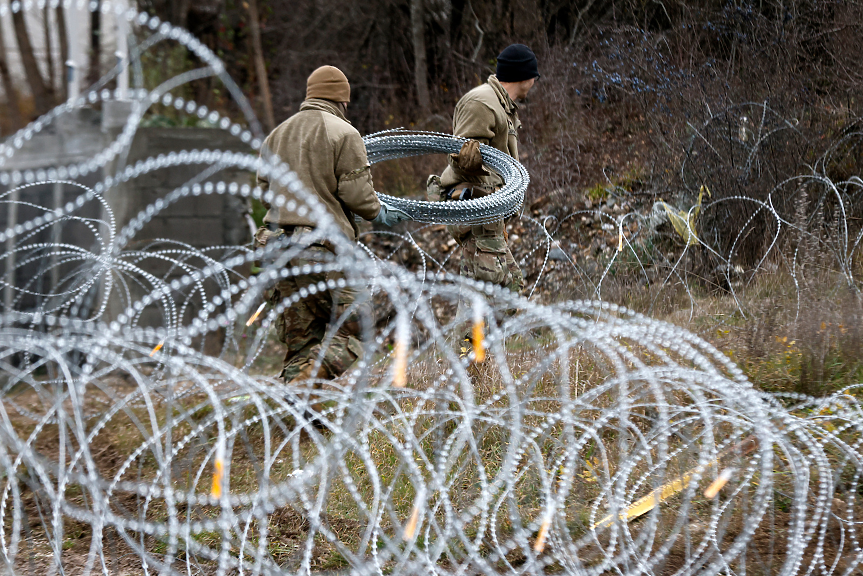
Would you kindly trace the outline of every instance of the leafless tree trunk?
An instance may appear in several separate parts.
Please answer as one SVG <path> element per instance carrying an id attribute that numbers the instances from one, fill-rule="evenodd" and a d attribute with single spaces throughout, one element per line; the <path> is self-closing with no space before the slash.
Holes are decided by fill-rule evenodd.
<path id="1" fill-rule="evenodd" d="M 411 0 L 410 5 L 411 27 L 414 56 L 414 72 L 418 103 L 423 117 L 428 117 L 430 110 L 430 100 L 428 84 L 428 71 L 424 27 L 424 9 L 423 0 Z"/>
<path id="2" fill-rule="evenodd" d="M 16 130 L 21 127 L 22 123 L 20 105 L 17 92 L 12 79 L 8 68 L 6 47 L 2 26 L 0 26 L 0 77 L 7 102 L 8 111 L 12 129 Z"/>
<path id="3" fill-rule="evenodd" d="M 53 98 L 50 89 L 46 85 L 38 66 L 30 39 L 27 31 L 24 12 L 20 10 L 12 13 L 13 25 L 26 77 L 32 93 L 37 114 L 42 114 L 48 111 L 53 105 Z"/>
<path id="4" fill-rule="evenodd" d="M 184 28 L 186 28 L 188 23 L 188 15 L 190 8 L 191 0 L 174 0 L 172 23 L 177 26 Z"/>
<path id="5" fill-rule="evenodd" d="M 452 0 L 426 0 L 430 3 L 426 6 L 430 15 L 443 31 L 444 35 L 444 45 L 449 52 L 451 46 L 451 28 L 453 8 Z"/>
<path id="6" fill-rule="evenodd" d="M 64 102 L 68 97 L 68 90 L 66 72 L 66 63 L 69 58 L 69 52 L 65 16 L 65 12 L 62 2 L 57 7 L 55 12 L 58 31 L 58 39 L 60 51 L 60 58 L 61 80 L 59 84 L 59 93 L 60 97 Z"/>
<path id="7" fill-rule="evenodd" d="M 257 2 L 257 0 L 248 0 L 248 4 L 250 16 L 250 27 L 252 39 L 256 72 L 261 92 L 261 96 L 263 101 L 266 129 L 270 132 L 275 126 L 275 121 L 271 95 L 266 67 L 264 59 L 261 38 L 260 23 Z"/>
<path id="8" fill-rule="evenodd" d="M 53 40 L 50 23 L 50 8 L 46 5 L 43 10 L 43 24 L 47 71 L 47 83 L 53 93 L 56 89 L 53 53 Z"/>
<path id="9" fill-rule="evenodd" d="M 471 57 L 471 61 L 476 62 L 482 47 L 485 32 L 480 25 L 479 19 L 474 10 L 470 0 L 468 0 L 468 6 L 474 18 L 474 26 L 478 33 L 477 42 Z"/>
<path id="10" fill-rule="evenodd" d="M 90 52 L 88 78 L 88 84 L 96 84 L 101 76 L 100 64 L 101 52 L 101 0 L 96 0 L 96 9 L 91 12 L 90 18 L 91 22 L 90 37 Z"/>
<path id="11" fill-rule="evenodd" d="M 588 11 L 593 7 L 595 0 L 587 0 L 582 8 L 577 13 L 575 21 L 573 25 L 570 37 L 568 44 L 570 47 L 574 46 L 577 39 L 577 35 L 580 30 L 580 26 L 583 22 L 583 18 Z"/>
<path id="12" fill-rule="evenodd" d="M 437 38 L 431 37 L 431 51 L 433 55 L 433 61 L 437 65 L 439 76 L 448 79 L 454 76 L 451 58 L 440 58 L 441 54 L 449 55 L 452 51 L 452 37 L 453 7 L 452 0 L 427 0 L 426 10 L 442 33 Z M 447 84 L 451 83 L 447 80 Z"/>

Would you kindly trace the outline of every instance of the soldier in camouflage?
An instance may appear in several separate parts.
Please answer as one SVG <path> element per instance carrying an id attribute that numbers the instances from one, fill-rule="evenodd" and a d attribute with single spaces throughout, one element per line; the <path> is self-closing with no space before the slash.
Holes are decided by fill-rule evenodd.
<path id="1" fill-rule="evenodd" d="M 447 167 L 440 177 L 432 175 L 427 183 L 429 198 L 449 201 L 469 199 L 490 194 L 504 184 L 503 179 L 483 166 L 478 143 L 487 144 L 518 159 L 518 139 L 517 132 L 521 125 L 518 117 L 516 100 L 525 97 L 539 76 L 536 55 L 524 45 L 513 44 L 502 51 L 498 57 L 496 73 L 488 78 L 487 82 L 465 94 L 456 105 L 453 120 L 453 135 L 469 139 L 458 154 L 450 155 Z M 448 230 L 462 248 L 461 275 L 475 280 L 489 282 L 520 293 L 524 285 L 523 275 L 508 246 L 504 219 L 485 224 L 469 226 L 449 226 Z"/>
<path id="2" fill-rule="evenodd" d="M 326 207 L 343 233 L 356 242 L 358 232 L 354 215 L 389 226 L 409 218 L 407 214 L 382 203 L 375 193 L 365 146 L 359 133 L 346 119 L 345 115 L 350 96 L 350 86 L 344 74 L 334 66 L 323 66 L 308 77 L 306 98 L 297 113 L 273 130 L 263 144 L 262 155 L 275 155 L 293 170 L 305 186 L 307 192 Z M 337 379 L 362 357 L 363 349 L 359 340 L 361 317 L 372 318 L 367 296 L 347 287 L 313 293 L 287 307 L 276 321 L 277 337 L 287 348 L 281 377 L 287 382 L 320 384 L 320 379 Z M 303 239 L 312 233 L 317 223 L 308 216 L 282 206 L 268 205 L 263 225 L 255 235 L 255 248 L 263 248 L 269 243 L 288 236 L 292 247 L 304 244 Z M 279 280 L 273 288 L 269 301 L 274 306 L 311 285 L 341 278 L 337 272 L 296 275 Z M 334 256 L 332 245 L 324 240 L 310 244 L 299 256 L 287 262 L 287 268 L 331 262 Z M 292 193 L 280 189 L 263 174 L 258 174 L 258 185 L 265 191 L 270 190 L 291 197 Z M 336 318 L 340 322 L 333 332 L 331 324 Z"/>

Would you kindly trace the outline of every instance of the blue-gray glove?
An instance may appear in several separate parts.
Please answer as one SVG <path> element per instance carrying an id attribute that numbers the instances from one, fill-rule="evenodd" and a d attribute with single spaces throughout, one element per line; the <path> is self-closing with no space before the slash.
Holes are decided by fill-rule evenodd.
<path id="1" fill-rule="evenodd" d="M 406 220 L 412 220 L 412 218 L 405 212 L 389 205 L 382 201 L 380 201 L 381 209 L 378 215 L 373 220 L 374 223 L 381 224 L 391 227 L 400 222 Z"/>

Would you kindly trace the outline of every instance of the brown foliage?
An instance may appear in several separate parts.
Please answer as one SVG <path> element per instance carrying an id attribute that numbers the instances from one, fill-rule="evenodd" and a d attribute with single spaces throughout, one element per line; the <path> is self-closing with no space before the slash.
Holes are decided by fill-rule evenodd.
<path id="1" fill-rule="evenodd" d="M 643 207 L 658 198 L 689 207 L 703 184 L 713 192 L 700 220 L 700 237 L 724 258 L 724 263 L 704 249 L 693 269 L 710 271 L 729 262 L 753 271 L 772 247 L 772 238 L 781 228 L 762 203 L 769 201 L 782 218 L 794 220 L 798 183 L 786 181 L 819 168 L 832 179 L 859 174 L 859 137 L 839 139 L 856 130 L 860 113 L 863 5 L 857 1 L 792 0 L 647 2 L 635 0 L 553 2 L 544 0 L 371 0 L 359 4 L 324 0 L 259 0 L 262 38 L 276 124 L 296 111 L 305 94 L 305 76 L 320 64 L 336 64 L 348 74 L 353 90 L 349 117 L 363 134 L 400 126 L 449 131 L 452 110 L 457 99 L 493 71 L 495 54 L 512 41 L 528 44 L 538 53 L 542 78 L 522 106 L 521 157 L 531 174 L 528 203 L 551 198 L 544 210 L 560 217 L 570 213 L 587 188 L 614 183 L 616 195 L 635 196 Z M 232 75 L 262 112 L 246 10 L 240 0 L 197 1 L 185 3 L 188 27 L 224 59 Z M 821 207 L 826 223 L 835 220 L 836 202 L 816 186 L 810 193 L 811 207 Z M 140 4 L 165 19 L 179 19 L 176 3 L 153 0 Z M 425 64 L 413 52 L 424 45 Z M 426 173 L 412 175 L 419 189 Z M 422 26 L 418 26 L 417 8 L 422 8 Z M 425 83 L 415 75 L 425 69 Z M 430 93 L 427 111 L 423 91 Z M 818 164 L 829 150 L 830 159 Z"/>

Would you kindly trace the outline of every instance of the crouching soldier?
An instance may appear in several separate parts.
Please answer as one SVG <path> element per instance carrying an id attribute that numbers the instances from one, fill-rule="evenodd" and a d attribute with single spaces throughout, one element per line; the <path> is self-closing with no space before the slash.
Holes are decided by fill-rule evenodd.
<path id="1" fill-rule="evenodd" d="M 489 145 L 518 159 L 518 139 L 517 132 L 521 125 L 518 117 L 516 100 L 524 98 L 539 77 L 537 60 L 533 52 L 524 45 L 513 44 L 502 51 L 497 60 L 496 74 L 489 76 L 487 82 L 471 90 L 460 99 L 456 106 L 453 119 L 453 135 L 471 139 L 463 145 L 460 153 L 450 155 L 447 167 L 440 176 L 430 176 L 428 183 L 428 196 L 439 195 L 439 199 L 447 201 L 468 199 L 490 194 L 505 184 L 500 175 L 489 171 L 482 164 L 479 143 Z M 524 285 L 523 275 L 508 246 L 503 218 L 490 223 L 470 226 L 452 225 L 447 228 L 462 249 L 460 272 L 462 276 L 506 287 L 515 292 L 520 292 Z"/>
<path id="2" fill-rule="evenodd" d="M 334 66 L 322 66 L 308 76 L 306 97 L 298 112 L 273 130 L 264 143 L 261 155 L 275 154 L 292 169 L 305 186 L 306 190 L 327 209 L 343 233 L 356 242 L 359 233 L 353 216 L 390 226 L 410 217 L 380 201 L 375 193 L 366 150 L 359 132 L 349 124 L 345 116 L 350 97 L 350 86 L 344 74 Z M 337 378 L 361 358 L 360 319 L 364 315 L 371 319 L 371 308 L 366 301 L 363 311 L 353 304 L 358 296 L 356 290 L 347 287 L 314 292 L 287 307 L 276 320 L 277 337 L 287 348 L 281 377 L 287 382 Z M 283 205 L 279 207 L 270 205 L 255 239 L 256 248 L 262 248 L 275 238 L 286 235 L 298 242 L 312 231 L 318 223 Z M 311 285 L 341 278 L 340 273 L 305 273 L 279 280 L 274 287 L 270 301 L 274 305 Z M 333 261 L 332 246 L 324 241 L 312 245 L 286 264 L 288 268 Z M 336 331 L 325 346 L 324 341 L 333 319 L 341 319 Z M 271 187 L 266 175 L 258 174 L 258 185 L 265 191 Z M 353 312 L 345 318 L 344 314 L 353 308 Z"/>

